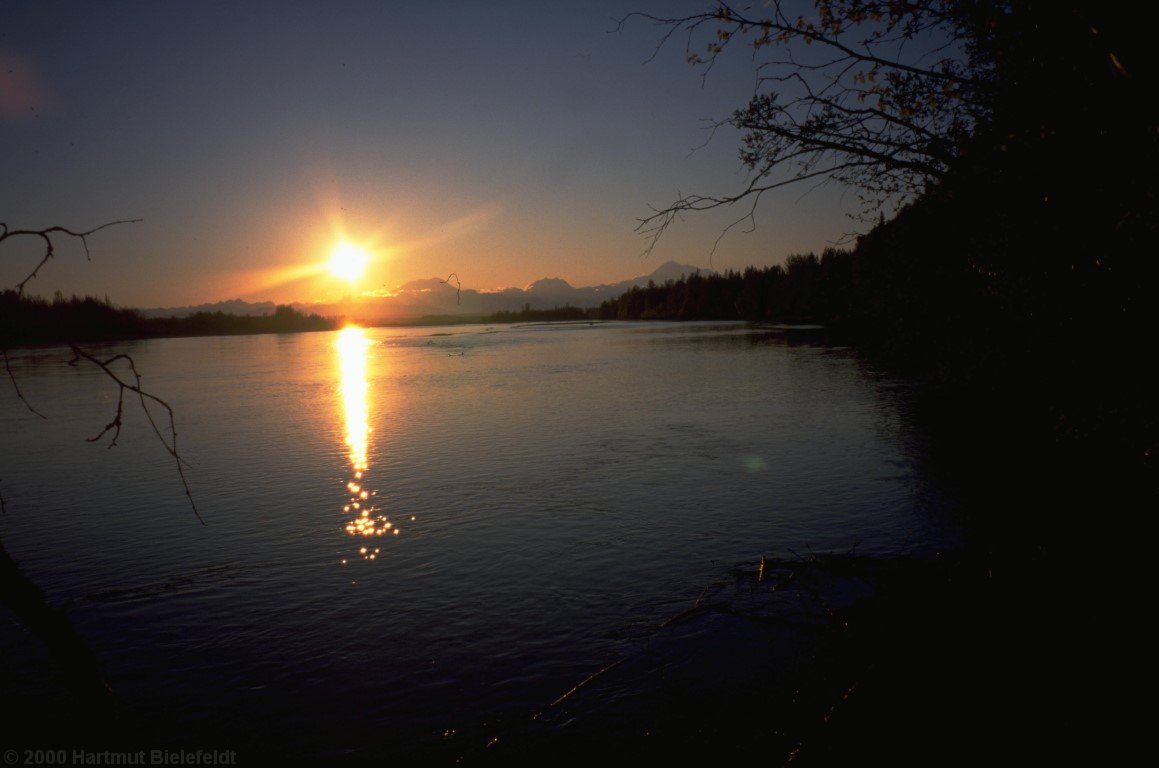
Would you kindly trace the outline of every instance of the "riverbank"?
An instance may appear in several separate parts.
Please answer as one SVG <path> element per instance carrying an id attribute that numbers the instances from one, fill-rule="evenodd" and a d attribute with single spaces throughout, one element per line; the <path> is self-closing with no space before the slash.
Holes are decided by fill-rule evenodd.
<path id="1" fill-rule="evenodd" d="M 300 312 L 288 306 L 278 306 L 273 314 L 249 316 L 227 314 L 222 312 L 201 312 L 183 317 L 146 317 L 136 310 L 117 307 L 108 301 L 89 297 L 58 297 L 51 301 L 26 297 L 12 290 L 0 292 L 0 349 L 24 346 L 122 341 L 135 339 L 306 332 L 332 330 L 339 327 L 338 320 Z"/>
<path id="2" fill-rule="evenodd" d="M 1059 638 L 1054 631 L 1055 601 L 1042 601 L 1046 571 L 1031 585 L 1024 574 L 1005 572 L 961 553 L 927 557 L 871 558 L 849 553 L 748 561 L 707 586 L 698 599 L 639 638 L 633 648 L 533 710 L 463 723 L 453 732 L 436 734 L 399 752 L 414 764 L 451 765 L 587 764 L 610 753 L 630 759 L 757 760 L 775 765 L 824 766 L 878 759 L 893 765 L 985 764 L 998 755 L 1015 762 L 1031 762 L 1063 750 L 1060 729 L 1080 726 L 1070 679 L 1056 670 L 1047 643 L 1057 652 L 1076 650 L 1077 639 Z M 20 717 L 22 741 L 61 747 L 135 751 L 150 740 L 130 719 L 94 718 L 92 711 L 72 707 L 63 692 L 35 718 Z M 61 734 L 57 726 L 60 714 L 71 711 L 76 726 Z M 244 759 L 253 756 L 257 745 L 230 742 Z M 332 756 L 335 762 L 359 761 L 357 753 Z"/>
<path id="3" fill-rule="evenodd" d="M 186 316 L 150 317 L 135 309 L 118 307 L 105 299 L 58 296 L 51 301 L 28 297 L 9 290 L 0 292 L 0 348 L 75 343 L 107 342 L 156 338 L 241 335 L 306 332 L 336 330 L 346 323 L 346 319 L 304 313 L 289 306 L 278 305 L 272 315 L 239 315 L 223 312 L 197 312 Z M 355 324 L 370 327 L 435 327 L 452 325 L 566 322 L 588 321 L 592 312 L 576 307 L 565 306 L 548 309 L 525 308 L 519 311 L 502 311 L 487 315 L 434 315 L 386 320 L 354 320 Z"/>
<path id="4" fill-rule="evenodd" d="M 758 760 L 775 765 L 843 765 L 877 759 L 893 765 L 983 764 L 999 754 L 1016 761 L 1040 759 L 1059 725 L 1065 685 L 1039 651 L 1046 625 L 1028 598 L 1025 574 L 999 573 L 983 561 L 958 554 L 927 558 L 876 559 L 847 554 L 755 561 L 740 565 L 729 579 L 709 585 L 692 606 L 658 625 L 634 652 L 609 662 L 513 731 L 483 739 L 459 758 L 466 764 L 513 764 L 539 760 L 580 765 L 607 754 L 650 759 Z"/>

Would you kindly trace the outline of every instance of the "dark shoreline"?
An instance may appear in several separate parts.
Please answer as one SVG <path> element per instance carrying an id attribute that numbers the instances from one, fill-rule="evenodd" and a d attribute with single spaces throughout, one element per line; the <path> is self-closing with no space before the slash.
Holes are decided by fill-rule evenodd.
<path id="1" fill-rule="evenodd" d="M 292 762 L 358 763 L 393 758 L 420 765 L 580 765 L 613 753 L 631 759 L 759 760 L 774 765 L 844 765 L 876 759 L 895 766 L 990 763 L 997 754 L 1019 763 L 1060 755 L 1069 744 L 1063 733 L 1088 719 L 1082 695 L 1055 667 L 1057 655 L 1081 652 L 1086 635 L 1060 636 L 1056 611 L 1063 606 L 1042 559 L 1029 552 L 1020 574 L 1006 572 L 981 559 L 960 553 L 925 557 L 865 557 L 844 553 L 746 562 L 722 573 L 689 607 L 654 626 L 633 648 L 534 709 L 484 714 L 459 726 L 451 739 L 431 733 L 415 742 L 361 747 L 319 743 L 311 754 L 285 754 L 278 746 L 204 734 L 188 742 L 157 738 L 148 724 L 117 717 L 107 703 L 102 717 L 67 693 L 65 678 L 49 684 L 43 701 L 29 701 L 10 721 L 23 746 L 132 752 L 145 747 L 173 749 L 226 743 L 242 757 L 262 755 Z M 62 732 L 59 727 L 62 716 L 74 724 Z"/>

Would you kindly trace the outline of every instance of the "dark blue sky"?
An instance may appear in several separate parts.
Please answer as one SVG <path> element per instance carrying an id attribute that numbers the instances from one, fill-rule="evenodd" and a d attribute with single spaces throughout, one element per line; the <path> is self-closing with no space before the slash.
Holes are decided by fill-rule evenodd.
<path id="1" fill-rule="evenodd" d="M 13 227 L 88 227 L 116 218 L 144 218 L 144 223 L 103 231 L 93 242 L 93 264 L 71 247 L 30 287 L 35 293 L 94 293 L 130 305 L 174 305 L 233 298 L 310 301 L 350 292 L 321 269 L 335 241 L 342 236 L 368 249 L 374 260 L 356 290 L 389 289 L 407 281 L 457 272 L 465 286 L 490 289 L 557 275 L 577 285 L 610 282 L 650 271 L 667 258 L 706 266 L 715 236 L 741 211 L 702 214 L 674 227 L 647 261 L 639 258 L 646 242 L 633 232 L 636 219 L 682 192 L 726 193 L 744 183 L 733 133 L 721 133 L 706 149 L 688 155 L 705 138 L 703 119 L 725 116 L 752 93 L 751 64 L 738 55 L 713 70 L 703 87 L 699 71 L 685 64 L 683 41 L 675 41 L 646 64 L 662 30 L 640 19 L 615 34 L 615 20 L 634 10 L 673 15 L 702 9 L 700 2 L 354 3 L 59 3 L 7 2 L 0 36 L 0 219 Z M 788 253 L 820 249 L 854 226 L 842 213 L 838 192 L 789 189 L 763 206 L 755 234 L 731 233 L 711 260 L 716 269 L 780 262 Z M 8 241 L 0 252 L 0 278 L 6 286 L 18 281 L 35 244 Z"/>

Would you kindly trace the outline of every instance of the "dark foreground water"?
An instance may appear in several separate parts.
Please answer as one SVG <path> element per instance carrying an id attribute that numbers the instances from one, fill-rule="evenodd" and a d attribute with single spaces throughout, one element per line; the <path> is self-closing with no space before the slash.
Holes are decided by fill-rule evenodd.
<path id="1" fill-rule="evenodd" d="M 190 511 L 175 469 L 131 399 L 117 448 L 86 443 L 116 412 L 116 388 L 92 367 L 70 368 L 62 349 L 11 352 L 11 365 L 23 392 L 47 420 L 31 415 L 12 393 L 0 398 L 0 487 L 6 502 L 0 534 L 9 551 L 57 606 L 71 600 L 71 620 L 92 645 L 116 694 L 121 720 L 155 746 L 173 745 L 312 758 L 456 757 L 518 727 L 586 676 L 638 650 L 658 623 L 687 609 L 708 584 L 761 556 L 850 551 L 872 556 L 928 553 L 958 543 L 954 500 L 941 493 L 926 471 L 923 436 L 907 416 L 909 391 L 904 383 L 868 372 L 853 353 L 735 324 L 583 324 L 354 331 L 297 335 L 154 340 L 109 347 L 133 354 L 147 388 L 173 404 L 188 480 L 205 526 Z M 58 671 L 34 639 L 5 612 L 0 627 L 0 681 L 30 706 L 49 709 L 66 696 Z"/>

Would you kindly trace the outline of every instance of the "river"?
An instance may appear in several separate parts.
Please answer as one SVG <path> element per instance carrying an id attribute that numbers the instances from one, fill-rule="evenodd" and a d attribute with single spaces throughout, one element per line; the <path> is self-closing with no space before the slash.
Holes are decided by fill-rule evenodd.
<path id="1" fill-rule="evenodd" d="M 0 521 L 3 544 L 55 605 L 70 603 L 69 615 L 99 657 L 126 720 L 149 732 L 154 742 L 318 758 L 450 755 L 527 718 L 594 671 L 632 651 L 658 622 L 685 609 L 710 582 L 762 556 L 851 551 L 873 557 L 927 553 L 958 544 L 957 502 L 930 473 L 906 382 L 872 370 L 852 352 L 779 331 L 732 323 L 581 324 L 352 329 L 331 333 L 148 340 L 103 347 L 98 355 L 132 354 L 147 389 L 172 405 L 186 477 L 204 526 L 189 506 L 179 474 L 133 398 L 127 398 L 118 446 L 90 442 L 116 411 L 117 387 L 93 366 L 71 366 L 60 348 L 10 351 L 12 372 L 39 419 L 11 391 L 0 400 L 0 484 L 7 510 Z M 5 685 L 27 701 L 50 708 L 64 693 L 51 661 L 13 620 L 0 625 Z"/>

